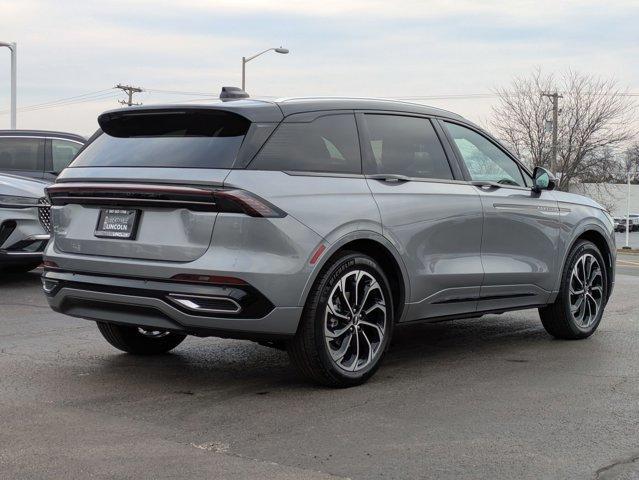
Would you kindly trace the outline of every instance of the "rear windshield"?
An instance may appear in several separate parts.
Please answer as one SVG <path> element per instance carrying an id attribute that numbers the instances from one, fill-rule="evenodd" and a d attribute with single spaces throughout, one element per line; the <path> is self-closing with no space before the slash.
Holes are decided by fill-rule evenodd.
<path id="1" fill-rule="evenodd" d="M 79 154 L 69 167 L 169 167 L 192 168 L 229 168 L 233 166 L 240 147 L 250 124 L 248 120 L 238 115 L 221 111 L 190 112 L 177 111 L 152 113 L 147 112 L 123 113 L 100 117 L 100 122 L 103 132 Z"/>

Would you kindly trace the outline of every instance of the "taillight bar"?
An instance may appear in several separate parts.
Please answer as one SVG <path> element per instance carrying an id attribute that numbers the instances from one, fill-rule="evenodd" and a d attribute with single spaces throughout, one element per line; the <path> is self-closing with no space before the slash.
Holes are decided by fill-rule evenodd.
<path id="1" fill-rule="evenodd" d="M 47 195 L 52 205 L 80 204 L 81 205 L 158 207 L 173 208 L 183 208 L 199 211 L 213 211 L 227 213 L 241 213 L 254 217 L 285 217 L 286 213 L 258 196 L 247 191 L 233 188 L 211 188 L 183 186 L 148 184 L 110 183 L 99 183 L 63 183 L 52 185 L 46 188 Z"/>

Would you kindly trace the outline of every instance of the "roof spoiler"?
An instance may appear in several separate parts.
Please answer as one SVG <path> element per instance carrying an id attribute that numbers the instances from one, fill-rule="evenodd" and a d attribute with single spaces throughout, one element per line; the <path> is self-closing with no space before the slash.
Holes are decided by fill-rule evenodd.
<path id="1" fill-rule="evenodd" d="M 229 101 L 247 98 L 250 96 L 245 91 L 238 87 L 227 86 L 222 88 L 219 98 L 223 101 Z"/>

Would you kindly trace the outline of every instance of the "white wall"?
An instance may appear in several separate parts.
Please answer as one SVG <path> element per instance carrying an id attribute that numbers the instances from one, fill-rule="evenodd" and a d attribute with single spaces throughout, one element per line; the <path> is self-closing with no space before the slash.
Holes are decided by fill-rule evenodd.
<path id="1" fill-rule="evenodd" d="M 590 196 L 596 200 L 601 202 L 600 196 L 604 195 L 611 201 L 605 202 L 613 207 L 611 211 L 613 216 L 624 216 L 626 212 L 626 204 L 627 188 L 626 184 L 610 184 L 604 186 L 595 186 L 592 184 L 585 184 L 578 188 L 573 189 L 575 193 L 582 193 Z M 639 213 L 639 185 L 630 185 L 630 213 Z"/>

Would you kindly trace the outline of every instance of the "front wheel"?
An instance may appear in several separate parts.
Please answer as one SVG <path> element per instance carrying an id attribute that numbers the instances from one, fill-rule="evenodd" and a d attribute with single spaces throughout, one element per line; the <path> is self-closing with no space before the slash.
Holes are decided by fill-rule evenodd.
<path id="1" fill-rule="evenodd" d="M 119 325 L 110 323 L 101 322 L 97 322 L 98 329 L 105 339 L 113 346 L 118 349 L 128 353 L 142 355 L 154 355 L 166 353 L 180 344 L 187 336 L 167 331 L 145 329 L 141 327 Z"/>
<path id="2" fill-rule="evenodd" d="M 539 310 L 541 320 L 544 327 L 548 333 L 557 338 L 564 339 L 580 339 L 587 338 L 595 332 L 601 320 L 608 296 L 607 272 L 603 258 L 597 246 L 588 241 L 580 241 L 573 247 L 568 256 L 562 275 L 560 290 L 554 303 Z"/>
<path id="3" fill-rule="evenodd" d="M 335 387 L 347 387 L 363 383 L 375 373 L 389 344 L 393 323 L 393 306 L 389 283 L 383 271 L 373 258 L 355 252 L 343 252 L 326 266 L 316 281 L 309 295 L 296 336 L 288 345 L 288 352 L 293 363 L 306 377 L 320 384 Z"/>

